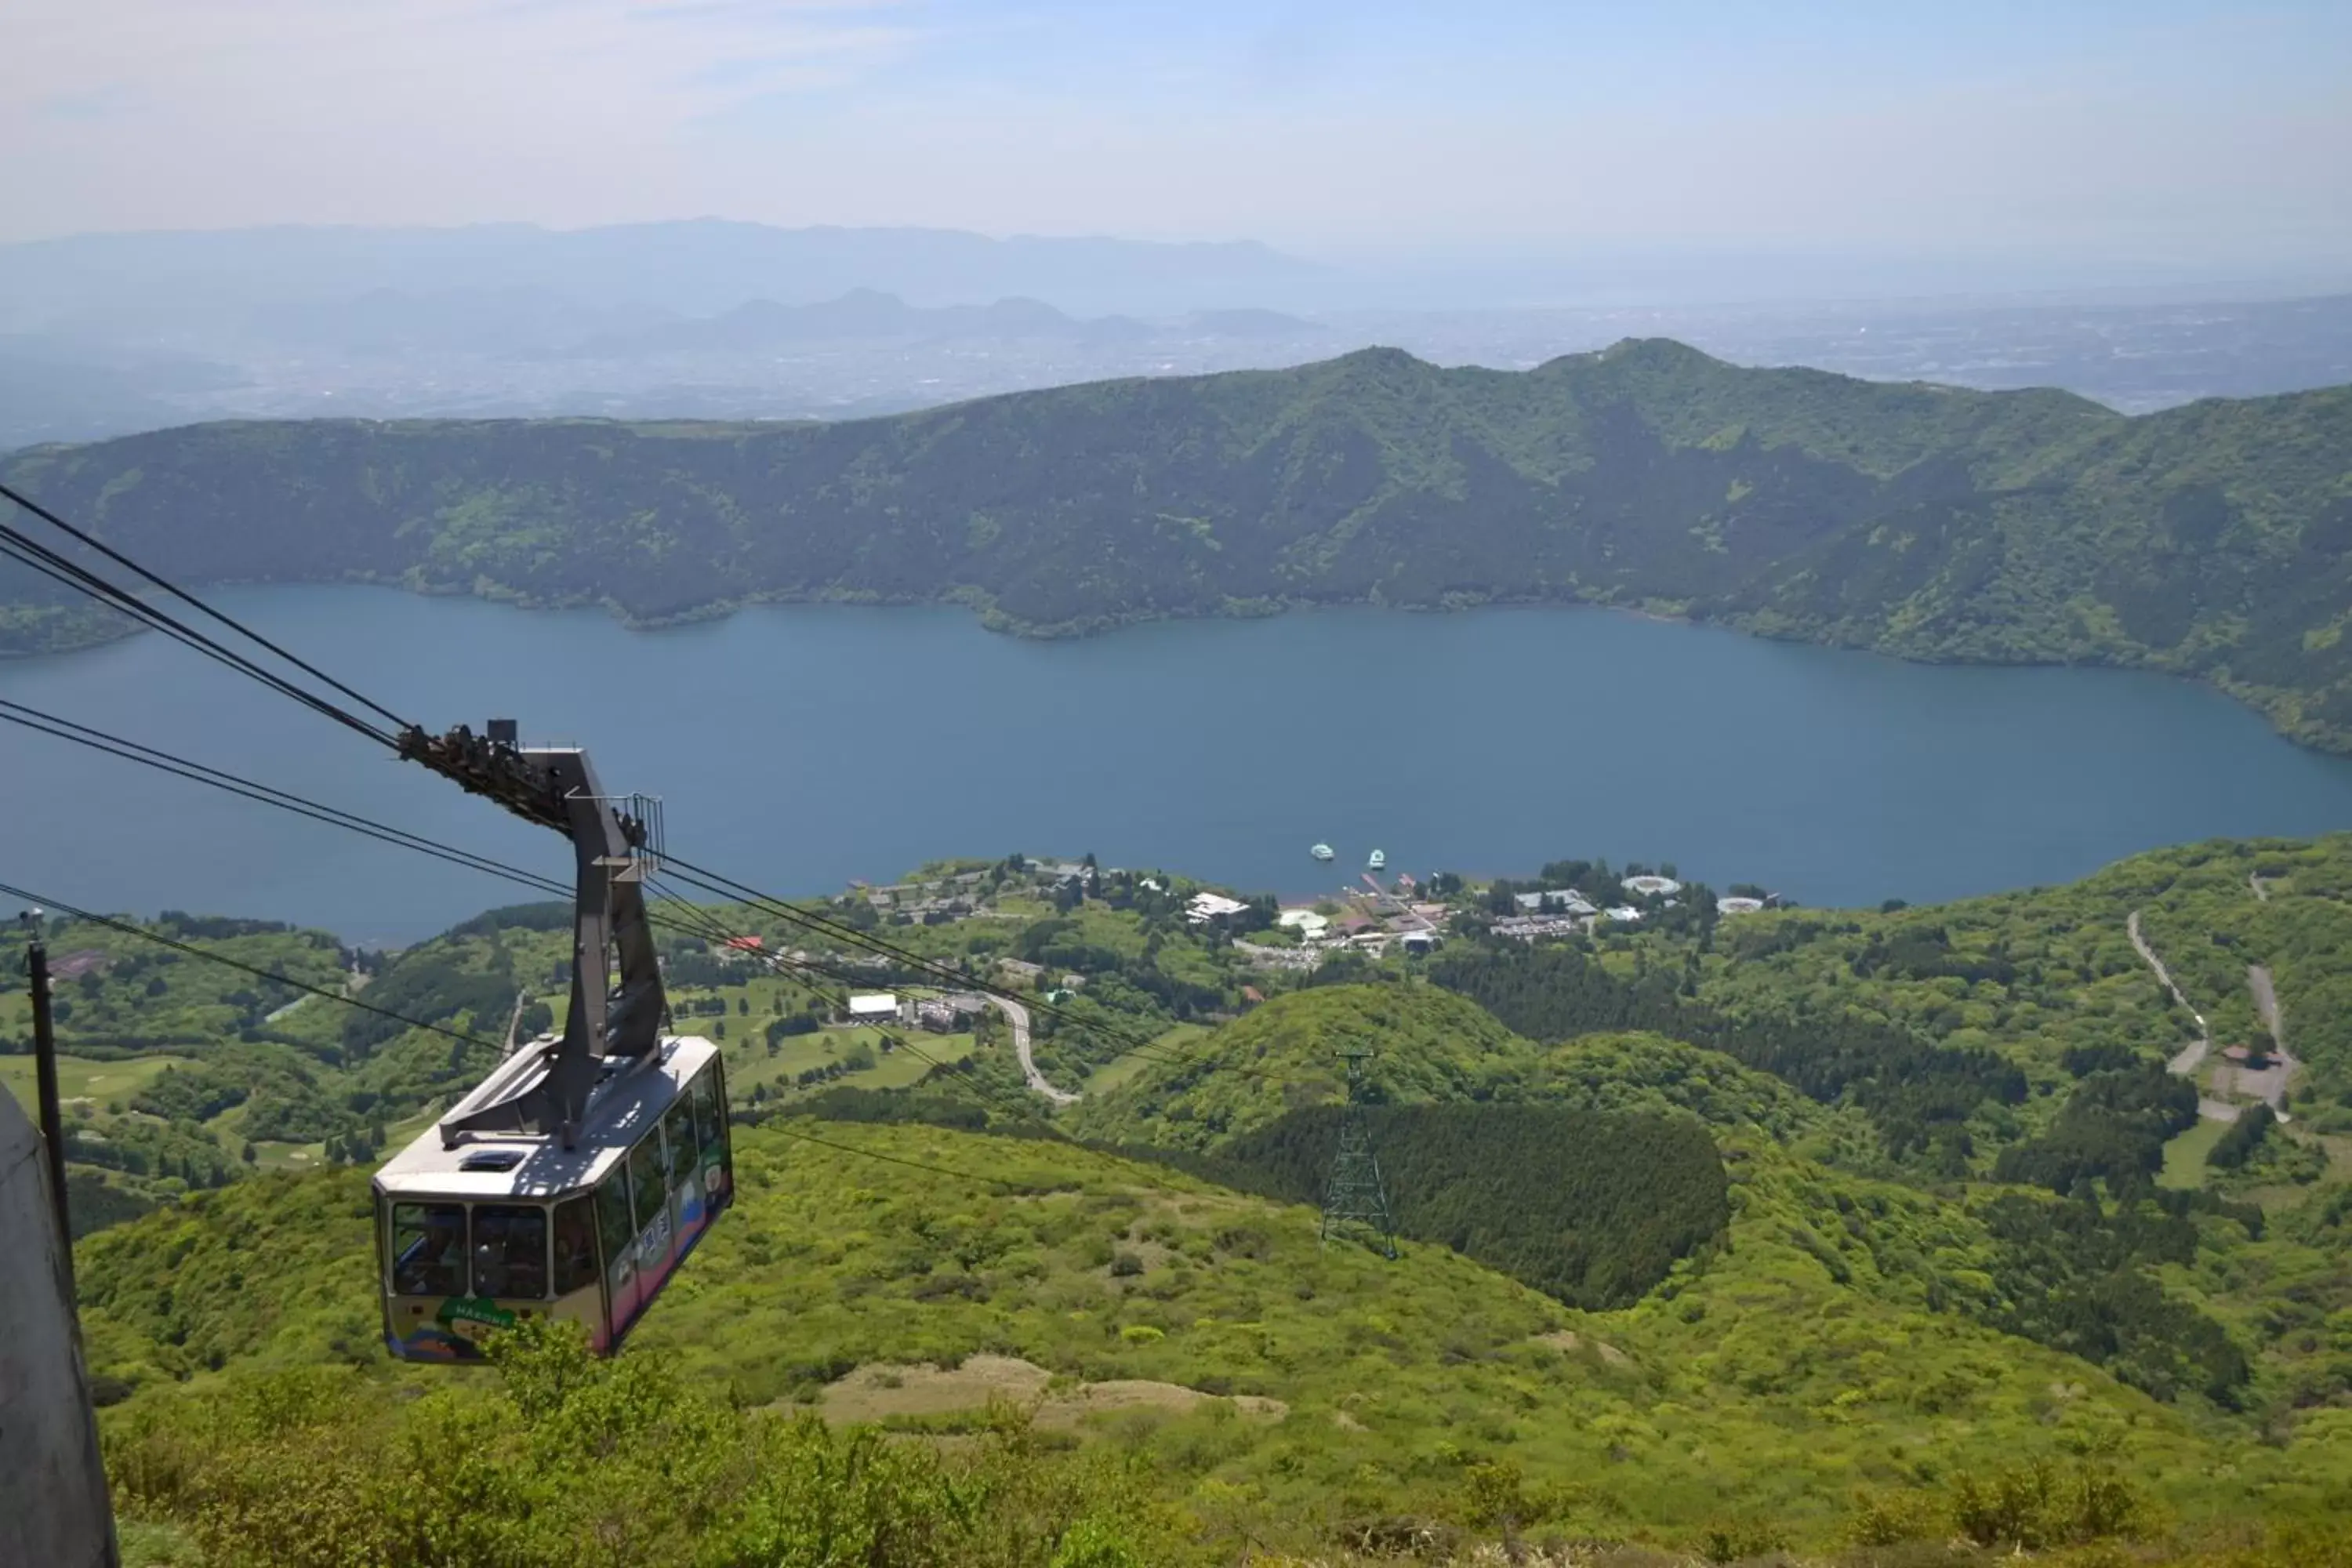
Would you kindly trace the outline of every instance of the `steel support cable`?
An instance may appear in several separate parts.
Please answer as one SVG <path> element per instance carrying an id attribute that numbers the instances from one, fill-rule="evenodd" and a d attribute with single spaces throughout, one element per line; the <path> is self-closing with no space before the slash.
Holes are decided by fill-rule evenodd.
<path id="1" fill-rule="evenodd" d="M 569 898 L 574 889 L 558 880 L 415 834 L 19 703 L 0 699 L 0 720 L 268 805 L 514 882 L 557 898 Z M 869 948 L 880 956 L 918 963 L 920 967 L 958 985 L 1031 1006 L 1004 991 L 895 945 L 876 941 Z M 699 929 L 648 913 L 650 922 L 723 942 L 733 936 L 689 900 L 662 889 L 683 910 L 695 911 Z M 1139 1054 L 1165 1065 L 1182 1065 L 1190 1058 L 1160 1052 L 1155 1042 L 1142 1041 L 1113 1055 Z M 791 961 L 848 986 L 863 978 L 816 963 Z M 853 940 L 866 933 L 811 917 L 805 921 L 829 936 L 845 931 Z M 945 1073 L 948 1066 L 902 1040 L 916 1057 Z M 1085 1019 L 1059 1014 L 1078 1027 L 1096 1027 Z M 1274 1077 L 1234 1066 L 1227 1069 L 1245 1076 Z M 1113 1038 L 1135 1042 L 1135 1037 L 1103 1028 Z M 786 919 L 803 915 L 782 906 Z"/>
<path id="2" fill-rule="evenodd" d="M 1008 1105 L 1024 1119 L 1032 1118 L 1034 1108 L 1026 1099 L 1009 1089 L 998 1089 L 987 1082 L 956 1074 L 949 1064 L 941 1063 L 904 1038 L 886 1032 L 884 1036 L 943 1074 L 942 1088 L 961 1087 L 975 1092 L 966 1102 L 983 1111 L 992 1109 L 992 1104 L 977 1097 L 982 1092 L 995 1091 L 997 1098 L 996 1109 Z M 701 934 L 717 941 L 730 941 L 733 935 L 709 911 L 665 889 L 664 896 L 693 912 L 702 926 Z M 887 1156 L 874 1155 L 900 1163 L 915 1163 L 918 1168 L 961 1175 L 969 1180 L 990 1183 L 1012 1190 L 1018 1190 L 1018 1184 L 998 1178 L 982 1176 L 969 1173 L 945 1172 L 942 1167 L 925 1165 Z M 786 1137 L 796 1137 L 823 1146 L 846 1149 L 850 1152 L 872 1153 L 779 1127 L 774 1130 Z M 1172 1186 L 1164 1177 L 1153 1176 L 1145 1184 L 1164 1190 L 1182 1190 Z M 792 979 L 823 998 L 822 989 L 795 975 Z M 765 955 L 773 965 L 786 962 L 778 955 Z M 1129 1163 L 1148 1163 L 1129 1155 L 1119 1155 Z"/>
<path id="3" fill-rule="evenodd" d="M 1048 1004 L 1023 997 L 1003 987 L 831 918 L 805 910 L 716 873 L 671 857 L 667 861 L 677 879 L 723 897 L 733 898 L 780 919 L 901 963 L 945 982 L 1032 1008 L 1076 1026 L 1094 1029 L 1113 1038 L 1133 1042 L 1138 1049 L 1149 1047 L 1152 1042 Z"/>
<path id="4" fill-rule="evenodd" d="M 562 881 L 402 829 L 21 704 L 0 698 L 0 721 L 256 802 L 505 879 L 561 899 L 571 899 L 576 890 Z M 716 927 L 689 925 L 649 912 L 649 921 L 690 935 L 709 935 Z M 677 900 L 687 910 L 699 909 L 683 900 Z"/>
<path id="5" fill-rule="evenodd" d="M 121 587 L 5 524 L 0 522 L 0 552 L 48 576 L 205 656 L 247 675 L 273 689 L 385 745 L 397 746 L 396 737 L 212 639 Z"/>
<path id="6" fill-rule="evenodd" d="M 83 910 L 30 889 L 0 881 L 0 893 L 80 921 L 180 952 L 184 955 L 215 963 L 396 1022 L 496 1052 L 504 1049 L 498 1042 L 417 1019 L 268 970 L 162 935 L 132 924 Z M 922 1170 L 955 1179 L 1017 1190 L 1020 1184 L 1006 1180 L 870 1150 L 782 1127 L 769 1129 L 779 1136 L 889 1163 Z"/>
<path id="7" fill-rule="evenodd" d="M 1152 1039 L 1028 997 L 858 930 L 854 926 L 802 910 L 721 875 L 670 856 L 666 862 L 678 879 L 719 896 L 736 899 L 772 916 L 882 957 L 890 958 L 946 982 L 1040 1012 L 1073 1027 L 1090 1030 L 1124 1045 L 1106 1060 L 1133 1055 L 1167 1066 L 1205 1065 L 1198 1056 L 1171 1051 Z M 1278 1075 L 1228 1063 L 1216 1070 L 1275 1081 L 1289 1081 Z"/>
<path id="8" fill-rule="evenodd" d="M 502 1047 L 484 1037 L 419 1020 L 343 994 L 332 991 L 146 930 L 134 924 L 80 909 L 38 892 L 0 882 L 0 893 L 176 951 L 184 954 L 215 963 L 256 977 L 353 1007 L 416 1029 L 425 1030 L 457 1041 L 499 1051 Z"/>
<path id="9" fill-rule="evenodd" d="M 225 792 L 508 880 L 562 899 L 571 899 L 576 890 L 563 882 L 246 778 L 5 700 L 0 700 L 0 720 Z M 651 921 L 692 935 L 704 932 L 648 912 Z"/>
<path id="10" fill-rule="evenodd" d="M 0 524 L 0 551 L 241 671 L 322 714 L 395 750 L 398 739 L 188 627 L 121 587 L 5 524 Z M 783 919 L 898 961 L 952 984 L 974 989 L 1127 1044 L 1112 1057 L 1137 1054 L 1169 1064 L 1189 1059 L 1161 1053 L 1154 1041 L 1045 1004 L 1034 1003 L 935 961 L 817 916 L 795 910 L 731 879 L 679 860 L 675 863 L 684 879 L 723 896 L 732 893 Z M 0 482 L 0 496 L 111 561 L 405 731 L 415 725 L 71 523 L 12 487 Z"/>
<path id="11" fill-rule="evenodd" d="M 274 807 L 508 880 L 560 898 L 572 898 L 575 889 L 562 881 L 347 811 L 25 705 L 0 698 L 0 721 Z M 695 918 L 693 925 L 649 911 L 649 921 L 688 934 L 728 940 L 733 935 L 699 906 L 671 894 L 672 900 Z M 846 984 L 853 978 L 813 965 Z"/>
<path id="12" fill-rule="evenodd" d="M 5 700 L 0 700 L 0 720 L 173 775 L 473 869 L 501 877 L 567 899 L 574 890 L 558 880 L 534 873 L 248 779 Z"/>
<path id="13" fill-rule="evenodd" d="M 820 1000 L 845 1006 L 846 986 L 856 983 L 854 977 L 846 976 L 822 964 L 775 954 L 761 954 L 761 959 L 770 969 Z M 721 943 L 733 942 L 735 935 L 714 915 L 649 879 L 649 884 L 689 914 L 705 938 Z M 881 1030 L 882 1037 L 895 1048 L 904 1049 L 948 1079 L 959 1078 L 953 1068 L 895 1032 Z M 835 981 L 845 989 L 832 992 L 805 977 L 810 971 Z M 974 1088 L 988 1088 L 974 1081 Z M 974 1100 L 979 1109 L 989 1109 Z"/>
<path id="14" fill-rule="evenodd" d="M 174 597 L 380 716 L 398 729 L 413 728 L 408 721 L 250 628 L 218 611 L 175 584 L 68 521 L 47 508 L 5 483 L 0 483 L 0 496 Z"/>
<path id="15" fill-rule="evenodd" d="M 754 893 L 747 900 L 753 908 L 838 942 L 848 942 L 874 954 L 897 961 L 939 981 L 1036 1010 L 1076 1028 L 1088 1029 L 1129 1043 L 1106 1060 L 1134 1054 L 1162 1064 L 1181 1065 L 1190 1058 L 1161 1054 L 1156 1043 L 1055 1006 L 1016 995 L 1009 990 L 904 948 L 872 938 L 854 928 L 799 910 L 782 901 Z M 727 889 L 715 881 L 680 870 L 681 879 L 699 888 L 724 895 Z"/>

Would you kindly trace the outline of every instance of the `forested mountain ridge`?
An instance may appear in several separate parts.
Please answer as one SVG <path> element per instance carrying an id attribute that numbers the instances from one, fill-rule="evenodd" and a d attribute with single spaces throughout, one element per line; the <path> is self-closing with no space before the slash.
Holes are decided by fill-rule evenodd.
<path id="1" fill-rule="evenodd" d="M 618 424 L 594 421 L 228 423 L 16 454 L 0 474 L 173 576 L 196 582 L 365 580 L 549 603 L 603 603 L 647 621 L 762 598 L 976 603 L 1009 629 L 1066 634 L 1149 616 L 1263 612 L 1286 604 L 1364 603 L 1433 608 L 1499 601 L 1612 603 L 1920 658 L 2135 663 L 2202 677 L 2256 702 L 2300 740 L 2352 750 L 2352 651 L 2342 640 L 2352 563 L 2352 388 L 2198 405 L 2131 419 L 2062 392 L 1988 393 L 1729 365 L 1667 341 L 1633 341 L 1520 373 L 1439 368 L 1383 349 L 1289 370 L 1113 382 L 1019 394 L 890 418 L 826 425 Z M 89 636 L 88 623 L 0 608 L 0 647 L 41 647 Z M 0 578 L 0 600 L 40 599 L 21 575 Z"/>

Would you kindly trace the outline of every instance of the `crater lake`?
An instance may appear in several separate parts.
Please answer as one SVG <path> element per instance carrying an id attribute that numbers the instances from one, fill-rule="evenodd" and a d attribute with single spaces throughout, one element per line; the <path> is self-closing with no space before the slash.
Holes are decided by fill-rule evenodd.
<path id="1" fill-rule="evenodd" d="M 1811 905 L 1924 901 L 2072 879 L 2131 851 L 2211 836 L 2311 835 L 2352 824 L 2352 762 L 2300 750 L 2221 693 L 2154 674 L 2095 669 L 1924 666 L 1593 610 L 1500 609 L 1440 616 L 1354 609 L 1142 626 L 1081 641 L 1032 642 L 990 633 L 961 609 L 770 606 L 659 631 L 631 630 L 599 610 L 544 611 L 352 586 L 222 588 L 213 602 L 428 729 L 511 715 L 528 738 L 588 745 L 607 789 L 662 795 L 673 849 L 778 894 L 819 894 L 945 857 L 1094 852 L 1106 866 L 1161 867 L 1247 889 L 1307 895 L 1354 879 L 1377 847 L 1391 870 L 1519 873 L 1564 856 L 1664 862 L 1716 885 L 1754 881 Z M 529 890 L 14 728 L 0 728 L 0 878 L 84 907 L 151 914 L 166 908 L 319 924 L 357 942 L 407 942 Z M 1 696 L 456 845 L 569 879 L 569 851 L 541 830 L 159 637 L 0 665 Z"/>

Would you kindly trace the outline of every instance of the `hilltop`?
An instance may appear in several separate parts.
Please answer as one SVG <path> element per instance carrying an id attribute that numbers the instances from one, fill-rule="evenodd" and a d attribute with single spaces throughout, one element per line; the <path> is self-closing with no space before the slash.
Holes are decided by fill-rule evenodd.
<path id="1" fill-rule="evenodd" d="M 2352 587 L 2352 499 L 2336 457 L 2352 444 L 2352 389 L 2200 404 L 2133 418 L 2070 395 L 1870 383 L 1803 369 L 1739 369 L 1667 341 L 1632 341 L 1519 373 L 1439 368 L 1385 349 L 1294 369 L 1064 386 L 882 419 L 822 425 L 623 424 L 590 420 L 226 423 L 16 454 L 0 474 L 174 577 L 198 583 L 368 581 L 551 605 L 596 603 L 649 623 L 765 599 L 972 603 L 1005 629 L 1066 635 L 1154 616 L 1265 613 L 1294 603 L 1454 607 L 1504 601 L 1616 605 L 1922 659 L 2142 665 L 2205 679 L 2257 704 L 2298 740 L 2352 749 L 2352 665 L 2340 618 Z M 102 633 L 20 575 L 0 578 L 0 646 L 38 649 Z"/>

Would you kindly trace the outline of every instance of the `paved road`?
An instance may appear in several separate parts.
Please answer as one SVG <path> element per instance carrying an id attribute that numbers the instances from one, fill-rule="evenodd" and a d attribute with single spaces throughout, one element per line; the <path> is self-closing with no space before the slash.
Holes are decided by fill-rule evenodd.
<path id="1" fill-rule="evenodd" d="M 2168 1065 L 2172 1075 L 2185 1077 L 2194 1074 L 2211 1050 L 2210 1029 L 2203 1016 L 2195 1010 L 2142 934 L 2139 910 L 2134 910 L 2127 918 L 2127 933 L 2135 949 L 2180 1005 L 2195 1022 L 2200 1037 L 2175 1055 Z M 2224 1117 L 2200 1107 L 2200 1113 L 2211 1120 L 2234 1120 L 2234 1115 Z"/>
<path id="2" fill-rule="evenodd" d="M 1034 1064 L 1032 1054 L 1030 1014 L 1024 1005 L 1001 997 L 992 996 L 988 999 L 1007 1019 L 1012 1028 L 1016 1056 L 1028 1088 L 1059 1107 L 1074 1103 L 1080 1098 L 1079 1094 L 1062 1089 L 1049 1082 Z"/>
<path id="3" fill-rule="evenodd" d="M 2229 1088 L 2269 1103 L 2281 1123 L 2290 1121 L 2284 1108 L 2286 1092 L 2298 1064 L 2284 1047 L 2283 1018 L 2272 974 L 2264 965 L 2252 965 L 2248 971 L 2249 985 L 2257 1012 L 2272 1036 L 2273 1046 L 2270 1067 L 2260 1069 L 2236 1068 L 2231 1076 Z"/>

